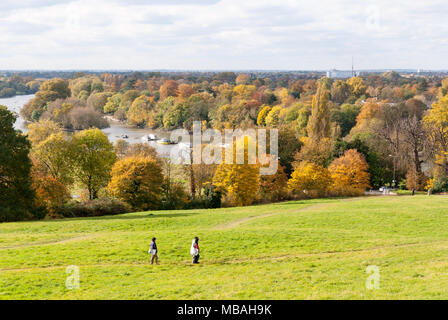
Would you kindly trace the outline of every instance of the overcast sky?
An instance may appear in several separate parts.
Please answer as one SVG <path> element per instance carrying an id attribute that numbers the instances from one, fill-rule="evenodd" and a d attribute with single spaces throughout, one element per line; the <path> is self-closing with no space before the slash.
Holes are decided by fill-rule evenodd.
<path id="1" fill-rule="evenodd" d="M 217 69 L 221 70 L 262 69 L 308 70 L 336 68 L 341 69 L 351 69 L 351 56 L 355 58 L 355 67 L 360 69 L 395 68 L 448 69 L 448 3 L 444 0 L 411 1 L 407 0 L 280 0 L 88 0 L 72 1 L 50 0 L 0 0 L 0 69 Z"/>

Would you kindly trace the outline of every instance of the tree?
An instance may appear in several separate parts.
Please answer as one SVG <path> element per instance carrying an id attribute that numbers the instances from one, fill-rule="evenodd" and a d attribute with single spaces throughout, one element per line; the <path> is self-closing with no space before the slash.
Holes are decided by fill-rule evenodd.
<path id="1" fill-rule="evenodd" d="M 147 144 L 141 143 L 135 143 L 137 144 L 133 144 L 128 147 L 126 153 L 126 157 L 149 157 L 160 162 L 160 161 L 156 148 L 153 147 Z"/>
<path id="2" fill-rule="evenodd" d="M 328 189 L 332 182 L 332 180 L 329 172 L 326 168 L 321 166 L 314 163 L 308 162 L 303 162 L 299 163 L 292 174 L 291 178 L 288 182 L 288 188 L 297 194 L 307 197 L 322 197 L 327 195 Z"/>
<path id="3" fill-rule="evenodd" d="M 307 126 L 307 132 L 308 136 L 304 139 L 304 145 L 301 150 L 296 156 L 296 160 L 299 162 L 304 161 L 313 162 L 322 166 L 326 166 L 333 149 L 334 142 L 332 136 L 330 117 L 329 98 L 330 97 L 328 79 L 325 77 L 319 80 L 317 91 L 313 98 L 311 114 Z"/>
<path id="4" fill-rule="evenodd" d="M 188 98 L 194 94 L 195 92 L 191 85 L 187 84 L 180 84 L 178 88 L 179 97 L 183 98 L 184 99 Z"/>
<path id="5" fill-rule="evenodd" d="M 333 182 L 330 190 L 332 194 L 340 196 L 357 195 L 362 195 L 366 189 L 370 187 L 368 169 L 368 165 L 363 155 L 356 150 L 352 149 L 345 151 L 344 155 L 334 160 L 330 165 L 328 169 L 331 175 Z"/>
<path id="6" fill-rule="evenodd" d="M 27 135 L 29 140 L 31 141 L 32 145 L 37 145 L 41 142 L 45 140 L 53 134 L 57 134 L 62 132 L 60 125 L 55 122 L 51 120 L 38 120 L 40 122 L 32 123 L 28 126 L 28 130 Z"/>
<path id="7" fill-rule="evenodd" d="M 288 179 L 283 167 L 279 164 L 278 169 L 276 173 L 272 175 L 264 175 L 260 177 L 260 191 L 262 199 L 273 202 L 279 201 L 285 198 L 286 194 Z"/>
<path id="8" fill-rule="evenodd" d="M 66 138 L 63 133 L 51 134 L 47 139 L 46 139 L 33 147 L 32 152 L 32 157 L 36 161 L 35 165 L 42 174 L 46 176 L 50 176 L 66 185 L 69 185 L 73 183 L 73 148 L 70 140 Z"/>
<path id="9" fill-rule="evenodd" d="M 282 107 L 278 106 L 276 106 L 272 108 L 272 109 L 268 114 L 265 119 L 265 122 L 267 126 L 272 127 L 276 127 L 279 125 L 280 119 L 280 112 L 282 111 Z"/>
<path id="10" fill-rule="evenodd" d="M 104 108 L 108 101 L 108 98 L 112 96 L 112 93 L 108 92 L 100 92 L 96 93 L 93 93 L 88 97 L 87 102 L 87 106 L 98 112 L 102 113 L 104 112 Z"/>
<path id="11" fill-rule="evenodd" d="M 351 94 L 358 98 L 365 94 L 367 89 L 367 87 L 365 84 L 364 80 L 360 77 L 353 77 L 349 79 L 348 78 L 347 83 L 350 87 Z"/>
<path id="12" fill-rule="evenodd" d="M 435 165 L 436 165 L 435 176 L 448 177 L 448 95 L 440 98 L 438 102 L 434 103 L 428 115 L 423 118 L 423 121 L 431 147 L 430 151 Z"/>
<path id="13" fill-rule="evenodd" d="M 242 85 L 247 84 L 249 83 L 251 79 L 250 75 L 246 74 L 240 74 L 236 77 L 235 81 L 237 85 L 244 84 Z"/>
<path id="14" fill-rule="evenodd" d="M 284 171 L 288 174 L 291 174 L 292 170 L 292 162 L 293 164 L 295 154 L 300 150 L 302 144 L 298 138 L 293 127 L 287 126 L 283 126 L 279 128 L 278 135 L 278 155 L 280 159 L 280 164 L 284 167 Z"/>
<path id="15" fill-rule="evenodd" d="M 146 210 L 159 208 L 161 198 L 163 178 L 161 166 L 155 159 L 147 157 L 129 157 L 115 163 L 111 172 L 111 180 L 107 188 L 108 192 L 119 199 L 128 203 L 136 210 Z"/>
<path id="16" fill-rule="evenodd" d="M 257 125 L 260 126 L 265 126 L 266 124 L 265 120 L 267 116 L 272 109 L 270 106 L 264 106 L 259 113 L 257 119 Z"/>
<path id="17" fill-rule="evenodd" d="M 361 107 L 357 105 L 344 104 L 332 114 L 332 120 L 338 124 L 341 130 L 341 137 L 345 137 L 356 124 L 356 120 L 359 113 L 360 113 Z"/>
<path id="18" fill-rule="evenodd" d="M 329 103 L 329 98 L 330 96 L 328 88 L 327 79 L 323 77 L 319 82 L 318 88 L 316 93 L 313 98 L 312 105 L 311 115 L 308 122 L 307 131 L 309 139 L 314 143 L 317 142 L 323 138 L 330 138 L 331 134 L 330 112 Z"/>
<path id="19" fill-rule="evenodd" d="M 127 113 L 127 116 L 129 124 L 140 126 L 144 126 L 147 122 L 149 118 L 149 114 L 151 110 L 152 106 L 151 99 L 145 96 L 140 96 L 133 102 Z"/>
<path id="20" fill-rule="evenodd" d="M 235 86 L 233 90 L 233 94 L 234 98 L 242 100 L 249 100 L 255 92 L 256 91 L 256 87 L 253 85 L 249 85 L 242 84 Z"/>
<path id="21" fill-rule="evenodd" d="M 423 152 L 426 141 L 426 133 L 423 126 L 421 121 L 419 121 L 416 115 L 413 116 L 409 116 L 405 118 L 400 121 L 400 127 L 402 134 L 402 138 L 404 143 L 407 150 L 407 158 L 410 158 L 413 165 L 413 172 L 415 171 L 417 177 L 422 173 L 421 165 L 423 162 L 420 155 Z"/>
<path id="22" fill-rule="evenodd" d="M 187 117 L 187 111 L 184 105 L 185 104 L 179 103 L 181 104 L 177 104 L 173 107 L 168 110 L 163 117 L 163 122 L 164 128 L 169 129 L 177 128 L 182 127 L 183 124 Z"/>
<path id="23" fill-rule="evenodd" d="M 58 208 L 62 207 L 70 198 L 70 194 L 67 189 L 65 185 L 53 177 L 44 175 L 38 169 L 33 171 L 32 177 L 33 179 L 33 188 L 36 193 L 36 202 L 38 206 L 45 207 L 50 214 L 54 214 Z"/>
<path id="24" fill-rule="evenodd" d="M 107 101 L 105 105 L 103 110 L 105 114 L 106 113 L 112 114 L 114 113 L 120 108 L 121 100 L 123 95 L 121 93 L 117 93 L 107 98 Z"/>
<path id="25" fill-rule="evenodd" d="M 226 196 L 227 200 L 231 205 L 240 206 L 246 206 L 252 204 L 256 198 L 259 188 L 259 169 L 257 165 L 241 164 L 227 164 L 223 163 L 218 166 L 213 179 L 213 185 Z"/>
<path id="26" fill-rule="evenodd" d="M 0 222 L 15 221 L 33 217 L 40 218 L 42 212 L 36 209 L 34 204 L 35 194 L 32 188 L 31 171 L 32 164 L 28 156 L 31 148 L 30 142 L 27 139 L 20 131 L 16 131 L 13 126 L 16 119 L 14 115 L 4 107 L 0 105 L 0 151 L 0 183 Z"/>
<path id="27" fill-rule="evenodd" d="M 117 158 L 112 142 L 111 144 L 106 135 L 98 129 L 90 129 L 76 133 L 73 137 L 75 174 L 78 182 L 85 186 L 88 190 L 90 200 L 97 198 L 99 189 L 106 186 L 110 178 L 110 171 Z"/>
<path id="28" fill-rule="evenodd" d="M 231 148 L 238 151 L 233 154 L 232 164 L 229 164 L 224 161 L 220 164 L 218 166 L 213 178 L 213 185 L 219 192 L 225 196 L 229 204 L 237 206 L 244 206 L 252 204 L 257 197 L 260 185 L 259 164 L 249 164 L 249 146 L 251 138 L 247 138 L 243 137 L 226 148 L 228 148 L 225 152 L 231 151 L 228 149 Z M 237 159 L 239 152 L 245 161 L 241 164 L 237 164 Z"/>
<path id="29" fill-rule="evenodd" d="M 68 86 L 68 81 L 61 79 L 53 79 L 44 82 L 40 87 L 40 89 L 36 94 L 35 98 L 32 99 L 22 108 L 21 113 L 27 120 L 32 121 L 38 121 L 40 117 L 43 113 L 47 104 L 58 99 L 65 99 L 71 96 L 71 92 Z"/>
<path id="30" fill-rule="evenodd" d="M 178 94 L 178 83 L 175 81 L 170 79 L 170 80 L 165 81 L 165 82 L 160 88 L 160 99 L 163 100 L 169 97 L 176 97 Z"/>
<path id="31" fill-rule="evenodd" d="M 331 97 L 332 101 L 333 101 L 340 104 L 346 101 L 350 95 L 350 87 L 345 81 L 341 80 L 336 80 L 333 84 L 331 90 Z"/>

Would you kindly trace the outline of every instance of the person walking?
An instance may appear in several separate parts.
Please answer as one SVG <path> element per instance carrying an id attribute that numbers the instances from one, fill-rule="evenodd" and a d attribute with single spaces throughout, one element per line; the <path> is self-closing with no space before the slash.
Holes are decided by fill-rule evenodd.
<path id="1" fill-rule="evenodd" d="M 151 254 L 151 265 L 153 265 L 154 261 L 155 261 L 157 265 L 159 264 L 158 259 L 158 251 L 156 241 L 156 237 L 152 238 L 152 243 L 151 241 L 150 247 L 148 253 Z"/>
<path id="2" fill-rule="evenodd" d="M 192 242 L 191 249 L 190 248 L 190 253 L 193 257 L 192 262 L 194 264 L 198 264 L 199 262 L 199 253 L 200 251 L 198 243 L 199 242 L 199 238 L 197 237 L 195 237 Z"/>

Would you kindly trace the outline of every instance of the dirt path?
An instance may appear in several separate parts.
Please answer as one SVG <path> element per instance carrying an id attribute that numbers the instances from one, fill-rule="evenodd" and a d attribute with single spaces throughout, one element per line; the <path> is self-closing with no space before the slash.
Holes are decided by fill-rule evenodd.
<path id="1" fill-rule="evenodd" d="M 242 219 L 219 225 L 211 229 L 213 230 L 225 230 L 233 228 L 245 223 L 255 220 L 269 217 L 277 215 L 282 213 L 284 212 L 275 212 L 271 213 L 259 215 L 247 217 Z M 322 206 L 328 204 L 326 203 L 324 204 L 316 204 L 303 207 L 294 212 L 295 213 L 311 209 Z"/>
<path id="2" fill-rule="evenodd" d="M 211 230 L 225 230 L 237 227 L 242 224 L 255 220 L 269 217 L 273 216 L 284 213 L 282 212 L 272 212 L 274 213 L 269 213 L 265 214 L 252 216 L 248 217 L 238 220 L 216 226 Z M 322 203 L 321 203 L 305 206 L 290 214 L 298 213 L 299 212 L 326 206 L 340 202 L 343 202 L 356 201 L 360 199 L 363 199 L 363 197 L 357 197 L 353 198 L 349 198 L 340 200 L 338 202 Z"/>

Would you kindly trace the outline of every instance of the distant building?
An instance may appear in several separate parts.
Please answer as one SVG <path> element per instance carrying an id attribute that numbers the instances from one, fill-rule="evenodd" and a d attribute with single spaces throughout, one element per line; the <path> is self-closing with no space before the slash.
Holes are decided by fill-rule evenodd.
<path id="1" fill-rule="evenodd" d="M 330 78 L 340 78 L 344 79 L 354 77 L 359 76 L 359 72 L 353 71 L 342 71 L 334 69 L 333 70 L 327 71 L 327 77 Z"/>

